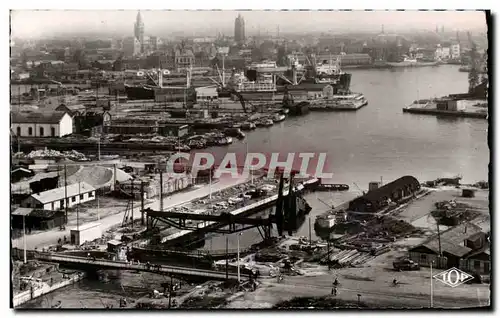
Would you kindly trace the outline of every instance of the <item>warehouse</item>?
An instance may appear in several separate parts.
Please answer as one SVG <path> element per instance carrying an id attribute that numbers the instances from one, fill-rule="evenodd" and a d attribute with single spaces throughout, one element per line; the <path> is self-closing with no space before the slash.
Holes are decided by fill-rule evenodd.
<path id="1" fill-rule="evenodd" d="M 375 212 L 386 206 L 391 202 L 397 202 L 407 197 L 415 194 L 420 188 L 420 184 L 417 179 L 412 176 L 404 176 L 381 187 L 370 191 L 364 195 L 351 201 L 349 204 L 349 210 L 357 212 Z"/>
<path id="2" fill-rule="evenodd" d="M 62 187 L 38 193 L 33 194 L 22 202 L 21 206 L 27 208 L 34 208 L 55 211 L 64 208 L 64 199 L 67 194 L 67 198 L 66 201 L 69 208 L 78 204 L 87 202 L 95 199 L 95 188 L 84 182 L 74 183 L 66 187 Z"/>

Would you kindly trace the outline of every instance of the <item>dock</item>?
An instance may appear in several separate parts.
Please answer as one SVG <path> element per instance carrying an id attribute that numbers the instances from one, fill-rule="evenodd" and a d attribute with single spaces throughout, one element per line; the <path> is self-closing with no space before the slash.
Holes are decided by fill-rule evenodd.
<path id="1" fill-rule="evenodd" d="M 433 115 L 444 116 L 454 117 L 469 118 L 473 118 L 488 119 L 488 113 L 484 112 L 475 112 L 459 111 L 439 110 L 434 108 L 430 109 L 424 108 L 419 108 L 407 107 L 402 109 L 404 113 L 421 114 Z"/>

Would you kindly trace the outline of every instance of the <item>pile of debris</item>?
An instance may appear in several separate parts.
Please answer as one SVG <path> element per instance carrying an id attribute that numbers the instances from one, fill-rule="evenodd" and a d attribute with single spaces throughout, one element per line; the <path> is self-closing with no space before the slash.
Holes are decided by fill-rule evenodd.
<path id="1" fill-rule="evenodd" d="M 455 226 L 465 221 L 469 221 L 475 218 L 481 214 L 480 212 L 473 209 L 466 204 L 462 203 L 458 203 L 454 200 L 450 200 L 446 201 L 435 202 L 436 210 L 432 211 L 431 214 L 436 220 L 439 220 L 439 224 L 450 226 Z"/>
<path id="2" fill-rule="evenodd" d="M 76 161 L 88 161 L 89 159 L 83 154 L 79 152 L 74 150 L 62 152 L 62 153 L 58 151 L 45 148 L 44 150 L 35 150 L 26 155 L 26 158 L 32 159 L 51 158 L 64 159 L 68 159 Z"/>
<path id="3" fill-rule="evenodd" d="M 353 308 L 368 307 L 365 303 L 361 302 L 351 301 L 346 301 L 336 298 L 326 296 L 314 298 L 312 297 L 297 297 L 290 300 L 280 302 L 274 306 L 274 309 L 325 309 L 330 310 L 333 308 Z"/>

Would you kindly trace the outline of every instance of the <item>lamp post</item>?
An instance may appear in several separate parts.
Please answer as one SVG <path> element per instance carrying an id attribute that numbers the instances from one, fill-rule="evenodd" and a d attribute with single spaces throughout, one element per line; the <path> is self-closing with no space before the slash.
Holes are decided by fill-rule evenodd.
<path id="1" fill-rule="evenodd" d="M 27 253 L 26 234 L 25 219 L 25 215 L 23 215 L 23 248 L 24 264 L 28 263 L 27 262 Z"/>

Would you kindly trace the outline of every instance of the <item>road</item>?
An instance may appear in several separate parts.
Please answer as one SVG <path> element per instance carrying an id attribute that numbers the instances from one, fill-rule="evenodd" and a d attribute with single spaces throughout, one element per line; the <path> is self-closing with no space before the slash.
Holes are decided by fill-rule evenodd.
<path id="1" fill-rule="evenodd" d="M 396 308 L 425 308 L 430 306 L 430 282 L 425 286 L 406 283 L 396 287 L 391 286 L 391 282 L 371 281 L 358 281 L 341 278 L 337 298 L 350 301 L 357 301 L 359 293 L 361 301 L 369 305 Z M 332 276 L 319 275 L 311 277 L 297 276 L 285 276 L 284 281 L 277 283 L 276 278 L 261 280 L 261 284 L 256 291 L 244 294 L 243 298 L 237 299 L 229 304 L 227 308 L 269 308 L 281 301 L 302 296 L 312 297 L 327 296 L 331 294 L 332 284 Z M 484 306 L 489 305 L 489 285 L 467 285 L 457 290 L 434 281 L 436 289 L 433 298 L 433 308 L 458 308 Z"/>
<path id="2" fill-rule="evenodd" d="M 189 191 L 177 193 L 167 197 L 163 201 L 165 209 L 184 204 L 196 199 L 197 199 L 207 196 L 212 190 L 212 193 L 232 187 L 247 181 L 245 178 L 222 178 L 216 183 L 209 186 L 208 185 Z M 56 244 L 59 239 L 65 237 L 70 238 L 70 229 L 68 228 L 63 231 L 56 229 L 26 236 L 26 245 L 28 250 L 39 249 Z M 112 227 L 122 223 L 125 211 L 100 219 L 98 223 L 101 223 L 101 231 L 103 232 Z M 12 240 L 12 246 L 23 249 L 23 237 Z M 145 208 L 150 208 L 157 211 L 160 207 L 160 202 L 158 200 L 145 206 Z M 134 209 L 134 216 L 140 217 L 140 206 Z"/>

